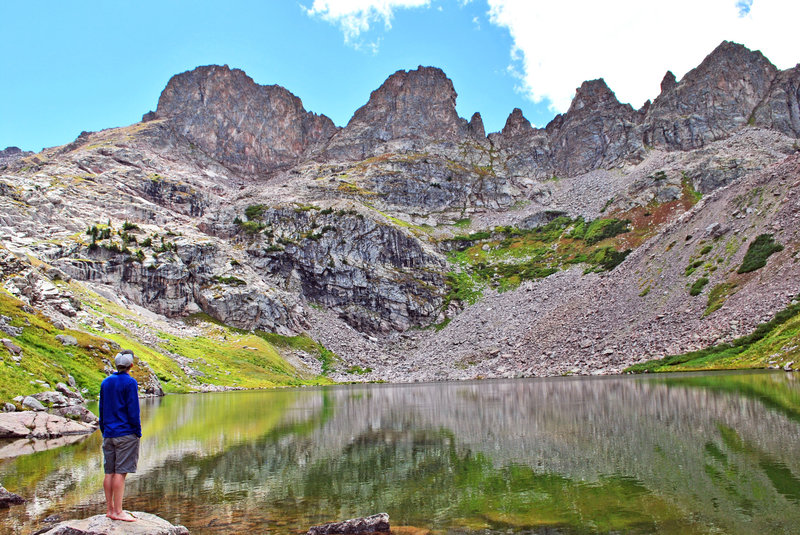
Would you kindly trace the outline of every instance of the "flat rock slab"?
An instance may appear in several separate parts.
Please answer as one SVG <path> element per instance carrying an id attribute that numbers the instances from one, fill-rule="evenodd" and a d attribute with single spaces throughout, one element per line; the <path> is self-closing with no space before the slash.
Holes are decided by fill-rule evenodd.
<path id="1" fill-rule="evenodd" d="M 389 533 L 390 529 L 389 520 L 389 516 L 386 512 L 367 517 L 352 519 L 340 522 L 330 523 L 312 527 L 308 530 L 307 535 L 359 534 L 380 533 Z"/>
<path id="2" fill-rule="evenodd" d="M 94 432 L 97 428 L 89 424 L 42 412 L 26 411 L 10 413 L 0 413 L 0 438 L 24 438 L 47 439 L 56 438 L 64 436 L 87 434 Z"/>
<path id="3" fill-rule="evenodd" d="M 104 515 L 98 515 L 85 519 L 63 521 L 41 535 L 189 535 L 188 529 L 181 525 L 176 526 L 157 516 L 149 513 L 133 511 L 132 514 L 139 519 L 134 522 L 128 522 L 109 519 Z"/>

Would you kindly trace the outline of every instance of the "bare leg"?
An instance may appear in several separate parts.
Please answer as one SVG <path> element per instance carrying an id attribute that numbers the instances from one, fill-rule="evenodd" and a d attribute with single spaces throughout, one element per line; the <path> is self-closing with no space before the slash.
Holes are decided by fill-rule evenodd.
<path id="1" fill-rule="evenodd" d="M 137 520 L 132 515 L 123 511 L 122 504 L 124 494 L 125 480 L 127 474 L 124 473 L 120 474 L 112 474 L 111 486 L 113 497 L 113 512 L 110 518 L 117 520 L 127 521 L 131 522 Z"/>
<path id="2" fill-rule="evenodd" d="M 107 505 L 107 511 L 106 516 L 110 518 L 114 516 L 113 502 L 113 498 L 112 483 L 113 474 L 105 474 L 103 482 L 103 488 Z"/>

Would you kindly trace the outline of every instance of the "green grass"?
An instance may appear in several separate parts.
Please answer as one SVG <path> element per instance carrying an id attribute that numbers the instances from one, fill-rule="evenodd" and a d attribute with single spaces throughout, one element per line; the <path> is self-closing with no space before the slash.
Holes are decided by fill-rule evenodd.
<path id="1" fill-rule="evenodd" d="M 713 287 L 709 293 L 707 307 L 704 313 L 704 316 L 709 315 L 722 307 L 727 298 L 735 292 L 736 285 L 732 283 L 722 283 Z"/>
<path id="2" fill-rule="evenodd" d="M 0 314 L 12 318 L 11 325 L 24 328 L 19 336 L 9 338 L 22 349 L 23 357 L 18 365 L 4 348 L 0 349 L 0 401 L 10 401 L 14 396 L 33 394 L 44 389 L 39 384 L 31 383 L 35 378 L 45 381 L 53 387 L 59 382 L 67 382 L 69 374 L 74 377 L 79 388 L 85 388 L 89 399 L 97 397 L 100 383 L 106 376 L 105 369 L 116 353 L 113 343 L 133 350 L 139 361 L 147 364 L 134 366 L 132 374 L 142 385 L 153 375 L 157 376 L 166 393 L 196 392 L 201 383 L 248 388 L 259 388 L 288 385 L 329 384 L 331 380 L 294 369 L 282 356 L 283 343 L 271 344 L 265 337 L 238 330 L 214 321 L 202 314 L 187 320 L 202 332 L 202 336 L 183 338 L 160 332 L 156 343 L 140 341 L 135 333 L 142 327 L 134 313 L 95 294 L 73 281 L 64 286 L 84 303 L 84 310 L 103 320 L 109 328 L 101 332 L 86 326 L 86 332 L 56 329 L 48 319 L 36 313 L 24 312 L 24 303 L 0 289 Z M 338 358 L 317 344 L 312 351 L 329 368 Z M 189 366 L 202 373 L 201 377 L 193 378 L 175 361 L 174 354 L 190 359 Z M 70 334 L 78 340 L 78 346 L 64 346 L 54 338 L 59 334 Z"/>
<path id="3" fill-rule="evenodd" d="M 30 384 L 35 379 L 46 381 L 52 388 L 59 382 L 67 382 L 69 374 L 74 377 L 79 388 L 87 388 L 90 396 L 96 396 L 99 391 L 99 384 L 105 376 L 103 359 L 113 360 L 115 352 L 105 339 L 82 332 L 70 330 L 58 330 L 45 317 L 35 313 L 28 313 L 23 310 L 24 303 L 0 289 L 0 314 L 12 318 L 11 325 L 24 328 L 19 337 L 7 337 L 22 349 L 23 356 L 19 364 L 14 363 L 10 355 L 4 347 L 0 348 L 3 357 L 0 361 L 0 400 L 9 401 L 15 396 L 33 394 L 43 389 L 37 384 Z M 59 334 L 67 334 L 75 337 L 78 341 L 78 346 L 64 346 L 54 338 Z"/>
<path id="4" fill-rule="evenodd" d="M 752 272 L 765 266 L 768 257 L 775 253 L 783 250 L 783 246 L 775 242 L 772 234 L 761 234 L 751 243 L 746 253 L 742 263 L 737 272 L 741 274 Z"/>
<path id="5" fill-rule="evenodd" d="M 800 361 L 800 303 L 795 303 L 778 312 L 770 321 L 759 325 L 751 334 L 739 338 L 729 343 L 718 344 L 704 349 L 681 354 L 667 356 L 661 359 L 653 360 L 631 366 L 625 372 L 638 373 L 651 372 L 759 368 L 765 368 L 771 365 L 781 365 L 787 361 Z"/>
<path id="6" fill-rule="evenodd" d="M 562 216 L 540 227 L 532 229 L 521 229 L 509 226 L 498 226 L 491 231 L 486 230 L 452 238 L 457 249 L 448 255 L 449 262 L 458 267 L 458 273 L 451 273 L 448 278 L 451 290 L 447 302 L 457 300 L 471 304 L 477 301 L 486 287 L 504 291 L 515 288 L 523 281 L 540 279 L 576 264 L 587 264 L 587 271 L 598 272 L 612 270 L 624 260 L 629 252 L 622 238 L 629 230 L 629 220 L 603 219 L 588 222 L 580 218 L 575 220 Z"/>
<path id="7" fill-rule="evenodd" d="M 292 336 L 286 336 L 274 333 L 270 333 L 262 331 L 256 331 L 255 334 L 272 345 L 278 348 L 289 348 L 303 351 L 314 356 L 320 360 L 322 365 L 322 374 L 326 375 L 332 371 L 341 360 L 334 352 L 329 350 L 306 335 Z"/>
<path id="8" fill-rule="evenodd" d="M 690 288 L 689 294 L 692 296 L 696 296 L 700 294 L 705 286 L 709 283 L 709 279 L 706 277 L 701 277 L 696 281 L 694 282 Z"/>

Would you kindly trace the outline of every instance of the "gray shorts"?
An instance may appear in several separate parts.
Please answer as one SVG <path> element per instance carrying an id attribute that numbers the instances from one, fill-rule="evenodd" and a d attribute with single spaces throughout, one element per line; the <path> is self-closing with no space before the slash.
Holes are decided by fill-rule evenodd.
<path id="1" fill-rule="evenodd" d="M 127 435 L 120 437 L 104 438 L 102 447 L 104 456 L 104 472 L 107 474 L 135 473 L 137 468 L 139 453 L 139 447 L 140 439 L 135 435 Z"/>

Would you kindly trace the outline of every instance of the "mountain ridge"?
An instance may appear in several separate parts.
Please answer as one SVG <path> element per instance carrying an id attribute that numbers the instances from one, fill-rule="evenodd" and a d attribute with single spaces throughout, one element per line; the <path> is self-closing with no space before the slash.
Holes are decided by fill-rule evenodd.
<path id="1" fill-rule="evenodd" d="M 299 98 L 280 86 L 259 86 L 241 70 L 220 66 L 201 67 L 173 76 L 162 93 L 157 109 L 132 126 L 82 134 L 75 142 L 33 155 L 16 153 L 0 164 L 0 236 L 8 267 L 0 275 L 4 290 L 64 328 L 110 333 L 120 321 L 97 307 L 81 306 L 83 291 L 99 293 L 118 307 L 154 312 L 175 336 L 198 332 L 183 325 L 187 317 L 202 317 L 240 330 L 309 337 L 338 356 L 323 367 L 334 379 L 407 381 L 583 373 L 616 373 L 633 363 L 734 338 L 786 306 L 798 293 L 796 216 L 800 211 L 795 192 L 800 131 L 800 67 L 779 72 L 762 54 L 725 41 L 680 80 L 667 72 L 658 97 L 638 110 L 620 102 L 602 78 L 582 83 L 568 111 L 535 129 L 518 108 L 511 111 L 502 131 L 486 134 L 479 111 L 468 121 L 456 113 L 456 89 L 441 69 L 426 67 L 392 73 L 344 127 L 304 108 Z M 750 243 L 767 233 L 782 247 L 755 276 L 735 273 Z M 213 375 L 213 384 L 188 371 L 177 372 L 185 385 L 225 385 L 225 379 L 161 340 L 145 337 L 186 368 Z M 314 345 L 284 353 L 304 375 L 321 369 L 329 355 Z M 706 314 L 713 289 L 719 306 Z"/>

